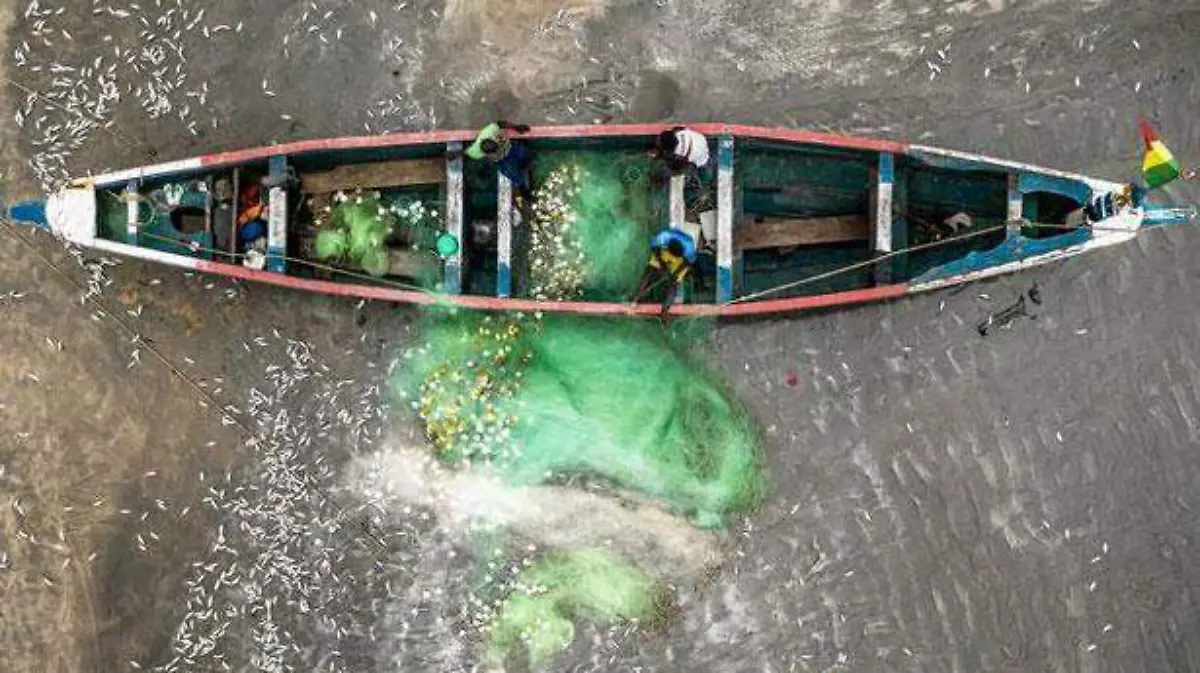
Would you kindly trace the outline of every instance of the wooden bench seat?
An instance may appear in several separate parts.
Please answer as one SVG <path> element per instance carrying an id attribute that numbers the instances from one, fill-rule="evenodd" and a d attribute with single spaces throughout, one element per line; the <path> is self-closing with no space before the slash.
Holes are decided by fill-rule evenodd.
<path id="1" fill-rule="evenodd" d="M 400 248 L 388 248 L 390 266 L 389 275 L 413 278 L 422 278 L 439 275 L 441 271 L 441 262 L 433 253 L 426 251 L 417 251 Z"/>
<path id="2" fill-rule="evenodd" d="M 745 220 L 735 234 L 735 248 L 741 250 L 752 250 L 778 248 L 786 249 L 801 246 L 863 241 L 870 238 L 870 226 L 866 214 L 845 216 L 814 218 L 776 218 L 766 217 Z"/>
<path id="3" fill-rule="evenodd" d="M 436 184 L 444 183 L 448 177 L 445 158 L 436 157 L 427 159 L 417 159 L 344 165 L 327 171 L 300 173 L 302 192 L 313 194 L 368 189 Z"/>
<path id="4" fill-rule="evenodd" d="M 413 279 L 420 279 L 439 275 L 441 271 L 441 262 L 433 253 L 425 251 L 415 251 L 407 249 L 394 247 L 388 249 L 389 267 L 388 275 Z M 360 265 L 349 262 L 338 265 L 331 265 L 345 270 L 363 274 L 367 273 Z"/>

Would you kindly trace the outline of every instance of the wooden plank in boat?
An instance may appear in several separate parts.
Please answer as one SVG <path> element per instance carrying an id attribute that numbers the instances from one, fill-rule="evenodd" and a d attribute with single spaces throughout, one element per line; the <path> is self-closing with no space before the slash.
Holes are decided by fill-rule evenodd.
<path id="1" fill-rule="evenodd" d="M 343 165 L 328 171 L 300 174 L 303 192 L 310 193 L 333 192 L 340 190 L 367 189 L 444 183 L 446 179 L 445 158 L 418 159 Z"/>
<path id="2" fill-rule="evenodd" d="M 433 276 L 439 273 L 441 269 L 441 262 L 436 256 L 427 251 L 418 251 L 400 248 L 388 248 L 390 268 L 389 274 L 395 276 L 402 276 L 412 278 L 424 278 Z"/>
<path id="3" fill-rule="evenodd" d="M 736 248 L 746 250 L 793 247 L 798 246 L 860 241 L 869 239 L 870 233 L 868 218 L 862 215 L 817 218 L 767 218 L 745 220 L 736 234 Z"/>
<path id="4" fill-rule="evenodd" d="M 418 251 L 404 248 L 388 247 L 389 268 L 388 275 L 416 279 L 437 276 L 441 271 L 441 262 L 435 255 L 427 251 Z M 341 264 L 341 268 L 365 274 L 365 270 L 359 265 L 353 263 Z"/>

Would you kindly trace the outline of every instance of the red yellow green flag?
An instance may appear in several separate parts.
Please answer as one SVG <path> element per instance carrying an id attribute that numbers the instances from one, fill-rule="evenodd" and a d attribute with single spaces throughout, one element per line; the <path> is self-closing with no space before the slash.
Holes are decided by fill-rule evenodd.
<path id="1" fill-rule="evenodd" d="M 1179 177 L 1181 173 L 1181 165 L 1174 157 L 1170 151 L 1159 139 L 1149 121 L 1143 118 L 1140 122 L 1142 136 L 1145 146 L 1145 151 L 1142 170 L 1144 180 L 1150 189 L 1156 188 L 1166 184 Z"/>

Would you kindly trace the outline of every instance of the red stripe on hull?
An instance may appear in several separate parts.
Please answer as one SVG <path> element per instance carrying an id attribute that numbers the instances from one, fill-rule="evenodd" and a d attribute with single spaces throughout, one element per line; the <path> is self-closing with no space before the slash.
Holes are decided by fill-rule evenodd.
<path id="1" fill-rule="evenodd" d="M 908 294 L 908 286 L 904 284 L 895 284 L 859 290 L 811 296 L 793 297 L 725 305 L 718 307 L 722 316 L 742 316 L 759 315 L 816 309 L 887 300 L 903 297 Z"/>
<path id="2" fill-rule="evenodd" d="M 762 139 L 768 139 L 862 150 L 903 154 L 908 150 L 908 144 L 886 140 L 882 140 L 790 129 L 781 129 L 752 126 L 717 124 L 699 124 L 694 127 L 700 132 L 709 135 L 725 134 Z"/>
<path id="3" fill-rule="evenodd" d="M 475 132 L 466 130 L 405 133 L 299 141 L 266 147 L 204 155 L 200 157 L 202 166 L 230 165 L 265 159 L 272 156 L 300 154 L 323 151 L 390 147 L 458 141 L 469 141 L 475 137 Z M 871 151 L 905 153 L 907 145 L 897 142 L 796 130 L 739 125 L 701 123 L 688 126 L 706 135 L 730 134 L 737 136 L 813 144 Z M 623 136 L 653 136 L 672 126 L 668 124 L 630 124 L 626 125 L 581 125 L 536 127 L 523 137 L 536 138 L 606 137 Z"/>
<path id="4" fill-rule="evenodd" d="M 430 293 L 348 283 L 340 283 L 295 277 L 233 265 L 202 260 L 197 263 L 196 271 L 265 283 L 287 288 L 333 295 L 419 305 L 441 304 L 488 311 L 537 311 L 593 315 L 657 317 L 660 308 L 652 303 L 633 306 L 627 304 L 598 302 L 541 302 L 530 300 L 464 295 L 439 295 Z M 796 297 L 723 305 L 696 304 L 672 306 L 671 314 L 681 316 L 751 316 L 813 309 L 885 300 L 904 296 L 908 289 L 906 285 L 890 285 L 867 289 L 814 296 Z"/>

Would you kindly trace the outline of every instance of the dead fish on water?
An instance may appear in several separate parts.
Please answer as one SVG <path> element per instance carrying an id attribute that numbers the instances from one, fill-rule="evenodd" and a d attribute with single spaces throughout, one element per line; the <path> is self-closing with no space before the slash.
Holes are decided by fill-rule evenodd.
<path id="1" fill-rule="evenodd" d="M 1024 316 L 1032 319 L 1037 316 L 1027 313 L 1025 297 L 1023 294 L 1014 304 L 1000 311 L 989 316 L 976 327 L 980 335 L 986 337 L 994 326 L 1002 328 L 1010 326 L 1016 318 Z"/>
<path id="2" fill-rule="evenodd" d="M 1026 294 L 1021 295 L 1015 303 L 990 316 L 979 324 L 977 328 L 981 336 L 987 336 L 992 328 L 997 325 L 1002 328 L 1010 326 L 1017 317 L 1027 317 L 1031 319 L 1037 319 L 1036 315 L 1029 313 L 1025 301 L 1027 297 L 1034 305 L 1041 305 L 1043 301 L 1039 286 L 1035 282 Z"/>

